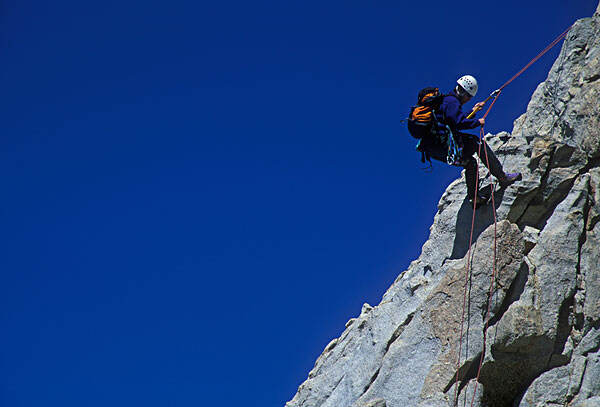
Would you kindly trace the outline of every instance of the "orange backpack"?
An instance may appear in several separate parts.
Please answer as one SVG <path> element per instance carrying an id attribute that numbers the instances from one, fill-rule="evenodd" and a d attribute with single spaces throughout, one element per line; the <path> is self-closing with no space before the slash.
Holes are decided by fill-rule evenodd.
<path id="1" fill-rule="evenodd" d="M 426 87 L 419 92 L 417 105 L 411 108 L 408 120 L 407 119 L 409 133 L 415 138 L 421 139 L 427 136 L 431 133 L 432 127 L 436 121 L 435 110 L 438 109 L 444 96 L 439 92 L 439 88 L 431 87 Z"/>

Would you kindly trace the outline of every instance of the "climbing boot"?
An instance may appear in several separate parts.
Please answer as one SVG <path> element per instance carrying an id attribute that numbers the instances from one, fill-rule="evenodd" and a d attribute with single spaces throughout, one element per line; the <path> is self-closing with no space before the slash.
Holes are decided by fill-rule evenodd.
<path id="1" fill-rule="evenodd" d="M 505 174 L 504 178 L 499 179 L 500 187 L 505 188 L 509 186 L 515 182 L 521 180 L 522 178 L 522 174 L 518 172 L 517 173 L 513 173 Z"/>
<path id="2" fill-rule="evenodd" d="M 485 194 L 480 191 L 480 192 L 477 193 L 477 198 L 475 204 L 475 209 L 477 209 L 485 205 L 489 202 L 490 197 L 486 194 Z M 470 204 L 473 205 L 473 199 L 472 196 L 469 200 Z"/>

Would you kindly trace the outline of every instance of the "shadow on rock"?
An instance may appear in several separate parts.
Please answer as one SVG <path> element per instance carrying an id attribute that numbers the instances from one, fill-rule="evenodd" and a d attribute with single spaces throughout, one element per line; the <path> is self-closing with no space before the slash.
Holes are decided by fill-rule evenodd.
<path id="1" fill-rule="evenodd" d="M 471 225 L 473 216 L 473 208 L 466 196 L 457 214 L 456 229 L 456 234 L 450 259 L 459 259 L 464 257 L 467 253 L 469 246 L 469 241 L 471 229 Z M 488 227 L 494 223 L 494 213 L 490 199 L 489 204 L 479 208 L 476 212 L 473 229 L 473 243 L 477 240 L 480 234 Z M 504 195 L 504 189 L 499 189 L 494 192 L 494 201 L 496 210 L 501 205 Z M 479 190 L 485 194 L 490 194 L 492 189 L 493 184 L 489 184 Z"/>

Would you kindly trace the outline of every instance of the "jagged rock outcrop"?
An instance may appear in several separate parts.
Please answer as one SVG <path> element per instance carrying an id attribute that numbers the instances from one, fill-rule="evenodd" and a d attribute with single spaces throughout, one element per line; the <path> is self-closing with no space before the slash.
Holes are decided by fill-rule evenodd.
<path id="1" fill-rule="evenodd" d="M 445 407 L 455 405 L 456 400 L 479 406 L 561 406 L 600 407 L 600 6 L 593 17 L 577 21 L 568 35 L 562 49 L 545 82 L 536 89 L 525 114 L 515 121 L 513 132 L 486 136 L 507 170 L 522 170 L 524 180 L 503 190 L 495 186 L 497 225 L 497 278 L 491 282 L 494 232 L 493 213 L 490 207 L 478 210 L 474 231 L 471 274 L 466 276 L 472 209 L 465 197 L 464 178 L 454 181 L 441 197 L 430 235 L 419 257 L 402 273 L 375 307 L 365 304 L 359 317 L 349 320 L 342 335 L 329 343 L 288 407 Z M 460 326 L 466 287 L 467 292 L 462 336 Z M 490 314 L 486 331 L 486 316 L 489 305 Z M 481 372 L 476 380 L 481 359 Z"/>

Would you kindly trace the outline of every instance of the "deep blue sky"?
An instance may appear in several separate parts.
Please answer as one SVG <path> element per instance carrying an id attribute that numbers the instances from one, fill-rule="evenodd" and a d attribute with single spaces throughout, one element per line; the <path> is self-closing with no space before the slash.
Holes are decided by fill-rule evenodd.
<path id="1" fill-rule="evenodd" d="M 325 345 L 342 332 L 345 322 L 359 313 L 363 302 L 378 303 L 385 290 L 421 251 L 443 189 L 460 171 L 437 163 L 433 173 L 423 173 L 413 141 L 400 123 L 420 88 L 434 83 L 449 91 L 457 77 L 468 72 L 478 78 L 483 99 L 575 20 L 593 14 L 595 0 L 505 1 L 501 2 L 299 1 L 206 2 L 190 1 L 4 1 L 0 7 L 2 139 L 0 149 L 0 271 L 0 406 L 282 406 L 296 391 Z M 556 49 L 507 89 L 488 119 L 488 131 L 510 130 L 558 53 Z"/>

